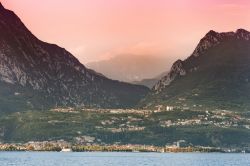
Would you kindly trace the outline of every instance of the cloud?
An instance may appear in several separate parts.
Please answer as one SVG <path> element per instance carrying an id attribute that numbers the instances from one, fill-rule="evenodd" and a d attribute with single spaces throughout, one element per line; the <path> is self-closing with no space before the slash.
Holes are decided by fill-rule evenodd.
<path id="1" fill-rule="evenodd" d="M 155 56 L 159 56 L 163 54 L 164 54 L 165 50 L 166 50 L 166 46 L 161 46 L 163 45 L 158 43 L 152 42 L 141 42 L 125 47 L 121 47 L 110 50 L 99 56 L 99 60 L 104 60 L 112 58 L 118 55 L 126 55 L 126 54 L 130 55 L 141 56 L 150 55 Z"/>

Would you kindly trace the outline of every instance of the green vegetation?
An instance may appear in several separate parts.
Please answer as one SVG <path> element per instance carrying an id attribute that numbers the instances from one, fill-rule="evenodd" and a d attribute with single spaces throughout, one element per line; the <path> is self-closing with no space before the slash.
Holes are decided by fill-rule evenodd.
<path id="1" fill-rule="evenodd" d="M 88 143 L 107 144 L 141 144 L 161 146 L 175 142 L 179 140 L 185 140 L 188 145 L 195 146 L 200 145 L 205 146 L 228 147 L 245 147 L 250 145 L 250 130 L 244 126 L 248 125 L 248 117 L 244 114 L 228 113 L 228 115 L 220 116 L 211 112 L 207 114 L 202 111 L 183 111 L 179 110 L 169 111 L 154 112 L 142 114 L 129 112 L 125 113 L 118 113 L 106 112 L 74 110 L 73 112 L 35 111 L 19 112 L 1 116 L 0 121 L 0 139 L 4 142 L 19 142 L 24 143 L 30 141 L 35 141 L 58 140 L 63 139 L 73 143 L 84 144 Z M 238 116 L 242 118 L 237 121 L 233 119 Z M 95 139 L 88 141 L 86 136 Z"/>

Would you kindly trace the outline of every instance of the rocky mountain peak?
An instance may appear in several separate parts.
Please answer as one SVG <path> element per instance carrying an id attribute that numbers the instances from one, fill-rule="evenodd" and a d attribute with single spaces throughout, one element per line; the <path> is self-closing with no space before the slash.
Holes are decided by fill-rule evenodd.
<path id="1" fill-rule="evenodd" d="M 236 34 L 250 34 L 250 32 L 244 29 L 237 29 L 236 32 Z"/>
<path id="2" fill-rule="evenodd" d="M 236 34 L 237 39 L 239 39 L 250 40 L 250 32 L 244 29 L 238 29 L 235 34 Z"/>
<path id="3" fill-rule="evenodd" d="M 212 37 L 210 36 L 215 37 L 219 34 L 219 33 L 213 30 L 211 30 L 204 36 L 207 37 Z"/>
<path id="4" fill-rule="evenodd" d="M 203 54 L 207 49 L 216 45 L 226 40 L 234 38 L 246 40 L 250 40 L 250 32 L 244 29 L 239 29 L 235 31 L 237 32 L 224 32 L 220 33 L 213 30 L 211 30 L 202 38 L 191 56 L 197 57 Z"/>
<path id="5" fill-rule="evenodd" d="M 192 56 L 196 57 L 200 56 L 203 52 L 212 46 L 213 46 L 219 43 L 221 38 L 220 33 L 216 32 L 212 30 L 210 30 L 200 41 L 193 53 Z"/>

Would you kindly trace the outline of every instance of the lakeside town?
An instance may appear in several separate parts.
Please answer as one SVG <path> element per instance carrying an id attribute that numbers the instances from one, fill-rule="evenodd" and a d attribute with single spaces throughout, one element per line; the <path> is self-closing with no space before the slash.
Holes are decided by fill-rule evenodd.
<path id="1" fill-rule="evenodd" d="M 145 126 L 141 126 L 131 125 L 135 122 L 141 122 L 146 119 L 153 121 L 159 121 L 159 125 L 162 127 L 180 126 L 201 125 L 212 125 L 218 127 L 224 128 L 228 128 L 232 127 L 237 128 L 250 129 L 250 113 L 248 112 L 238 112 L 227 110 L 212 110 L 206 111 L 192 110 L 188 107 L 180 107 L 168 106 L 164 107 L 161 105 L 157 105 L 155 110 L 133 109 L 75 109 L 70 107 L 68 108 L 57 108 L 50 110 L 54 112 L 73 113 L 90 112 L 95 113 L 110 114 L 110 119 L 101 121 L 101 125 L 95 127 L 98 129 L 103 129 L 108 130 L 114 133 L 118 132 L 129 131 L 141 131 L 145 129 Z M 181 118 L 176 115 L 176 119 L 160 118 L 156 119 L 151 115 L 157 115 L 163 113 L 170 113 L 175 114 L 192 114 L 185 118 Z M 118 115 L 126 114 L 129 116 L 120 118 L 114 115 Z M 115 128 L 109 128 L 109 126 L 115 124 L 119 124 L 119 126 Z M 140 115 L 142 118 L 135 117 L 132 115 Z M 120 122 L 125 122 L 121 124 Z"/>
<path id="2" fill-rule="evenodd" d="M 55 108 L 41 113 L 29 111 L 25 112 L 18 112 L 10 116 L 6 116 L 3 124 L 0 128 L 0 150 L 5 151 L 63 151 L 63 149 L 70 149 L 70 151 L 125 151 L 134 152 L 138 151 L 145 152 L 248 152 L 249 144 L 245 144 L 241 143 L 228 146 L 228 142 L 233 141 L 238 138 L 228 137 L 224 138 L 217 134 L 211 134 L 208 132 L 213 132 L 217 133 L 227 131 L 241 130 L 247 133 L 250 129 L 250 116 L 249 112 L 239 112 L 227 110 L 192 110 L 186 107 L 164 106 L 159 105 L 153 109 L 98 109 L 76 108 L 67 107 L 61 108 Z M 5 137 L 10 137 L 6 134 L 9 128 L 4 125 L 12 122 L 14 118 L 17 123 L 10 129 L 19 129 L 12 133 L 20 133 L 9 142 L 4 140 Z M 24 132 L 30 132 L 28 136 L 23 135 Z M 34 126 L 34 124 L 39 122 L 40 126 Z M 240 139 L 247 139 L 247 137 L 243 138 Z M 195 137 L 192 136 L 193 132 Z"/>
<path id="3" fill-rule="evenodd" d="M 109 115 L 102 119 L 101 119 L 95 127 L 96 130 L 100 130 L 110 132 L 115 134 L 125 132 L 138 132 L 146 130 L 147 126 L 144 126 L 145 121 L 157 122 L 160 127 L 165 128 L 169 128 L 179 126 L 187 126 L 210 125 L 222 128 L 242 128 L 248 130 L 250 129 L 250 119 L 247 112 L 242 113 L 226 110 L 204 111 L 191 110 L 183 108 L 182 109 L 171 106 L 163 107 L 159 106 L 154 110 L 118 109 L 86 109 L 64 108 L 56 108 L 48 111 L 57 114 L 66 114 L 74 115 L 82 113 L 88 113 L 102 115 Z M 93 136 L 83 135 L 79 130 L 77 137 L 74 137 L 74 141 L 66 141 L 62 139 L 58 140 L 40 141 L 30 141 L 26 143 L 0 143 L 0 151 L 54 151 L 92 152 L 154 152 L 166 153 L 171 152 L 212 152 L 235 153 L 246 153 L 250 152 L 249 148 L 235 147 L 214 147 L 193 145 L 189 142 L 185 140 L 177 140 L 171 143 L 168 143 L 164 146 L 147 145 L 133 144 L 123 144 L 122 142 L 110 143 L 103 142 L 102 140 Z M 63 123 L 58 120 L 50 120 L 46 123 L 53 125 Z M 0 129 L 0 134 L 4 136 L 4 132 Z"/>
<path id="4" fill-rule="evenodd" d="M 194 146 L 195 147 L 187 146 L 181 146 L 183 145 L 181 144 L 186 142 L 184 140 L 180 140 L 176 142 L 172 145 L 167 145 L 163 147 L 150 145 L 134 145 L 130 144 L 126 145 L 97 145 L 99 144 L 78 145 L 72 144 L 63 140 L 57 140 L 59 141 L 54 141 L 30 142 L 23 144 L 20 143 L 0 144 L 0 151 L 35 151 L 40 152 L 44 151 L 59 152 L 145 152 L 168 153 L 173 153 L 196 152 L 207 153 L 211 152 L 232 153 L 250 153 L 250 150 L 235 148 L 222 148 L 214 147 Z"/>

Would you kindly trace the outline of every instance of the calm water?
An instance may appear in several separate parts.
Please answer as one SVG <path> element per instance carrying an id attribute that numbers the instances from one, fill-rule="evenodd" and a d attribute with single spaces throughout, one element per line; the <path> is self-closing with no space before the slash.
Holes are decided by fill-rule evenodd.
<path id="1" fill-rule="evenodd" d="M 103 153 L 95 152 L 89 153 L 85 152 L 81 153 L 76 153 L 42 152 L 0 152 L 0 166 L 65 166 L 128 166 L 182 166 L 186 165 L 195 166 L 219 166 L 223 165 L 230 166 L 246 166 L 250 165 L 250 154 L 232 154 L 210 153 L 179 153 L 175 154 L 171 153 Z"/>

